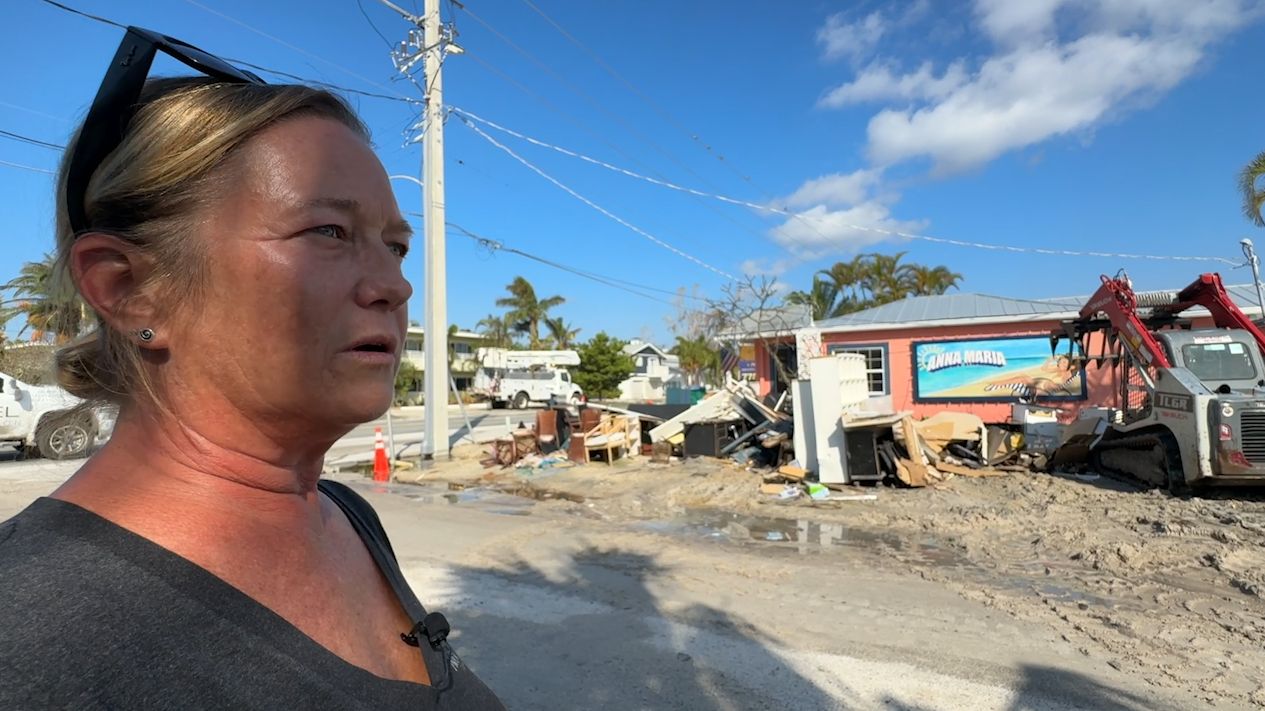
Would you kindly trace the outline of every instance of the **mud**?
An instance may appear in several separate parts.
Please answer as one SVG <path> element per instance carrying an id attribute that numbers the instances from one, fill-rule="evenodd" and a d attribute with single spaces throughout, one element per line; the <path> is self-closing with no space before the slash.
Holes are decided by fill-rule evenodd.
<path id="1" fill-rule="evenodd" d="M 1105 478 L 1028 474 L 982 479 L 956 478 L 937 488 L 910 490 L 876 487 L 877 501 L 812 504 L 808 502 L 774 503 L 758 494 L 759 477 L 723 461 L 695 460 L 669 465 L 650 465 L 644 459 L 540 472 L 489 472 L 468 459 L 426 475 L 481 488 L 456 492 L 460 504 L 506 509 L 501 496 L 638 530 L 763 551 L 767 556 L 799 557 L 805 565 L 827 564 L 834 556 L 941 584 L 963 597 L 1049 629 L 1089 659 L 1213 708 L 1242 708 L 1265 705 L 1265 567 L 1265 499 L 1259 492 L 1216 492 L 1202 497 L 1180 498 Z"/>

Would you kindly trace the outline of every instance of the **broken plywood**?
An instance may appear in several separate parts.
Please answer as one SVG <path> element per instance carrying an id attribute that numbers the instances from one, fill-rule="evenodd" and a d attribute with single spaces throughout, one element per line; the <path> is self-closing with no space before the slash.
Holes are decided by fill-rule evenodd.
<path id="1" fill-rule="evenodd" d="M 806 477 L 808 472 L 803 468 L 791 465 L 784 465 L 777 470 L 779 475 L 786 479 L 794 481 L 802 481 Z"/>

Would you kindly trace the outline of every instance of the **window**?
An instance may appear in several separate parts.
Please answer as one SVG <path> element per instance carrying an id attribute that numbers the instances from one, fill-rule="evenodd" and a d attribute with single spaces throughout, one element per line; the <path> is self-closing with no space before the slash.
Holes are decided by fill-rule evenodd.
<path id="1" fill-rule="evenodd" d="M 643 355 L 638 355 L 635 360 L 635 374 L 647 374 L 649 370 L 649 365 L 650 357 Z"/>
<path id="2" fill-rule="evenodd" d="M 889 393 L 887 362 L 888 347 L 884 344 L 869 345 L 831 344 L 826 347 L 829 354 L 845 353 L 858 354 L 864 356 L 866 360 L 866 372 L 870 396 L 881 396 Z"/>
<path id="3" fill-rule="evenodd" d="M 1202 381 L 1249 380 L 1256 378 L 1255 368 L 1244 344 L 1236 342 L 1227 343 L 1191 344 L 1182 346 L 1182 358 L 1187 368 Z"/>
<path id="4" fill-rule="evenodd" d="M 454 342 L 452 347 L 455 354 L 460 355 L 471 355 L 473 352 L 471 344 L 463 342 Z"/>

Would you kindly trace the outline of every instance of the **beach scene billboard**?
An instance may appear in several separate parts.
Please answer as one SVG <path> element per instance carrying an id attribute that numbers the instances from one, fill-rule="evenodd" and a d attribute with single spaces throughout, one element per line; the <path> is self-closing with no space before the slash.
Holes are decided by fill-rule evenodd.
<path id="1" fill-rule="evenodd" d="M 1088 397 L 1083 370 L 1073 366 L 1066 353 L 1052 355 L 1049 338 L 1044 336 L 925 342 L 912 343 L 915 402 L 1010 402 L 1022 398 L 1034 400 L 1081 400 Z"/>

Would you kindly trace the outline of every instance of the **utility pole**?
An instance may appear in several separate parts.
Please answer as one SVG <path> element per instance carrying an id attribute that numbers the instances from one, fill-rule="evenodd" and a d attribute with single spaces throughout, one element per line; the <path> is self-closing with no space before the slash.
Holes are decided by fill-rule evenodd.
<path id="1" fill-rule="evenodd" d="M 380 0 L 416 27 L 393 53 L 393 59 L 400 73 L 408 74 L 418 61 L 423 62 L 425 111 L 423 124 L 422 193 L 424 236 L 424 396 L 425 416 L 422 458 L 427 461 L 449 453 L 447 418 L 449 378 L 447 335 L 446 253 L 443 138 L 442 62 L 445 52 L 459 53 L 461 49 L 451 42 L 451 33 L 441 25 L 440 0 L 424 0 L 423 16 L 416 16 L 388 0 Z"/>
<path id="2" fill-rule="evenodd" d="M 1257 295 L 1258 301 L 1261 311 L 1258 320 L 1265 319 L 1265 296 L 1262 292 L 1262 285 L 1259 270 L 1259 260 L 1254 250 L 1253 242 L 1249 239 L 1244 238 L 1240 243 L 1253 275 L 1253 281 Z"/>

